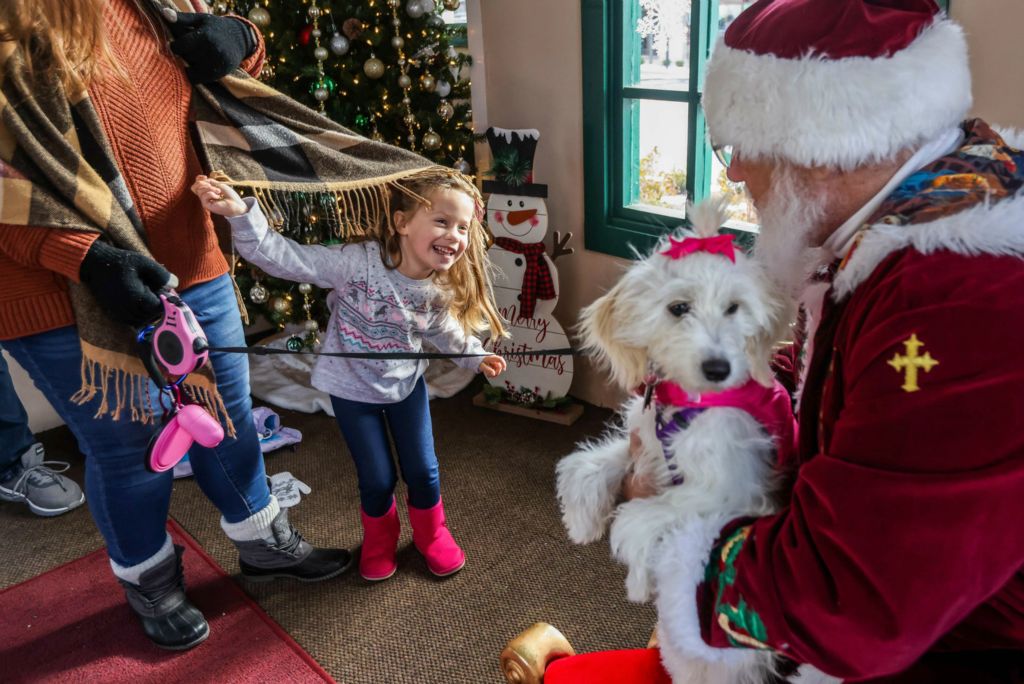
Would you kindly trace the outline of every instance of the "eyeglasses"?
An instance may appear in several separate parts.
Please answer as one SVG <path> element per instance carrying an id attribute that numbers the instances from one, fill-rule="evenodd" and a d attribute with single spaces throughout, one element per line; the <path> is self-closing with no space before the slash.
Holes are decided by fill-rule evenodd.
<path id="1" fill-rule="evenodd" d="M 724 168 L 728 169 L 733 157 L 733 149 L 731 145 L 712 145 L 712 150 L 719 162 Z"/>

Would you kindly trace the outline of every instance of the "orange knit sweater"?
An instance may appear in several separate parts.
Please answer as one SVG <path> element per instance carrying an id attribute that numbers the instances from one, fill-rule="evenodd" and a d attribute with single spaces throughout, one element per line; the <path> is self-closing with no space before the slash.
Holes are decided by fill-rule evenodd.
<path id="1" fill-rule="evenodd" d="M 105 21 L 113 53 L 129 76 L 128 85 L 114 77 L 91 85 L 90 94 L 138 212 L 146 228 L 150 250 L 156 259 L 178 277 L 182 289 L 217 277 L 227 272 L 227 264 L 219 249 L 211 220 L 189 188 L 201 168 L 190 140 L 188 124 L 191 90 L 180 62 L 157 40 L 134 0 L 109 0 L 105 5 Z M 79 265 L 97 235 L 50 229 L 0 224 L 0 340 L 16 338 L 74 324 L 74 319 L 67 291 L 67 279 L 78 280 Z M 264 45 L 260 36 L 257 50 L 241 66 L 251 74 L 258 74 L 264 58 Z"/>

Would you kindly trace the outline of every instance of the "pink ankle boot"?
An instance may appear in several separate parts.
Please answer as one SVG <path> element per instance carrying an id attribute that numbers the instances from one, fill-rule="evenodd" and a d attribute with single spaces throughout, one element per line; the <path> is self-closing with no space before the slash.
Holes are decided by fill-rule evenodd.
<path id="1" fill-rule="evenodd" d="M 371 581 L 380 581 L 391 577 L 397 569 L 396 550 L 400 529 L 400 525 L 394 500 L 387 513 L 379 517 L 370 516 L 360 509 L 362 523 L 364 534 L 359 565 L 360 574 L 365 579 Z"/>
<path id="2" fill-rule="evenodd" d="M 409 517 L 413 532 L 413 540 L 416 547 L 425 558 L 429 570 L 434 574 L 442 577 L 457 573 L 465 564 L 465 555 L 456 543 L 446 525 L 443 503 L 439 501 L 436 505 L 428 509 L 420 509 L 408 505 Z"/>

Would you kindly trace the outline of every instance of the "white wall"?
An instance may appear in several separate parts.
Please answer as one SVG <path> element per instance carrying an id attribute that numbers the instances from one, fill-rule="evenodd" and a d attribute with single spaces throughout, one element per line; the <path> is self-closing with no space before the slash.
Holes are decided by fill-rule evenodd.
<path id="1" fill-rule="evenodd" d="M 62 420 L 43 396 L 32 383 L 25 370 L 5 352 L 3 354 L 7 362 L 17 392 L 24 406 L 29 417 L 30 429 L 34 432 L 38 432 L 64 424 Z"/>

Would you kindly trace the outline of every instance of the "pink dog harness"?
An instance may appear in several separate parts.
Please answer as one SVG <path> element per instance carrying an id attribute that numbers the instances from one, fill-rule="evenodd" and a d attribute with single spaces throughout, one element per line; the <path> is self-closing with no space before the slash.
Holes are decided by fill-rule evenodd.
<path id="1" fill-rule="evenodd" d="M 705 394 L 693 397 L 675 383 L 663 381 L 656 384 L 653 391 L 656 414 L 656 432 L 667 461 L 673 484 L 682 484 L 683 478 L 677 471 L 679 466 L 671 461 L 667 447 L 669 439 L 677 432 L 688 427 L 695 418 L 709 408 L 718 407 L 728 407 L 741 409 L 751 415 L 774 440 L 777 451 L 777 461 L 781 466 L 796 454 L 797 427 L 789 394 L 779 382 L 775 381 L 771 387 L 765 387 L 752 379 L 740 387 L 716 393 Z M 670 413 L 667 408 L 680 409 Z"/>

